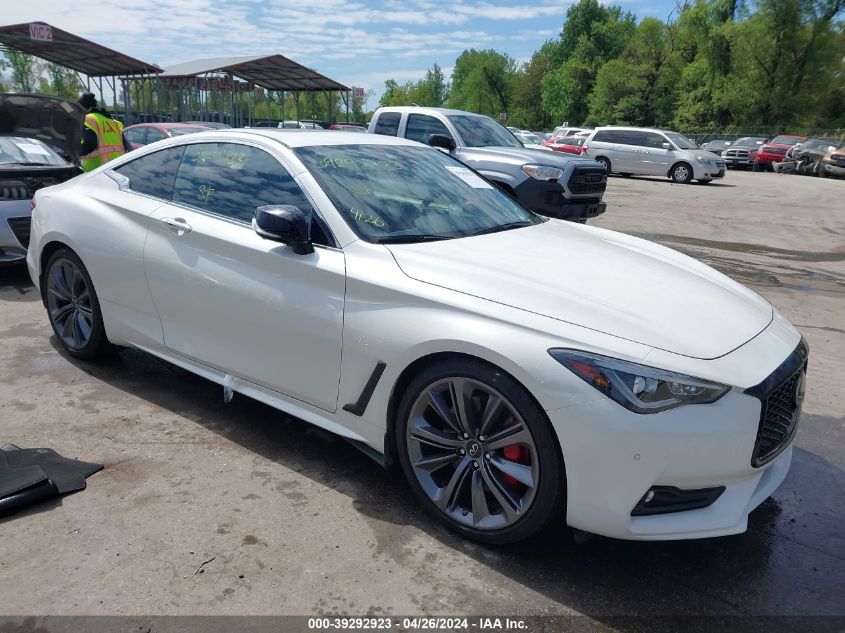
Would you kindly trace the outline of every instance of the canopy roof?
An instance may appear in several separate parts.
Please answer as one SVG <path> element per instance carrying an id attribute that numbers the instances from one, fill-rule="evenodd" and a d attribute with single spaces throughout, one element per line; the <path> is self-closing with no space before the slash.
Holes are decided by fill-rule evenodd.
<path id="1" fill-rule="evenodd" d="M 103 76 L 122 76 L 152 73 L 160 73 L 162 69 L 154 65 L 133 58 L 43 22 L 0 26 L 0 44 L 5 48 L 35 56 L 71 69 L 92 77 Z"/>
<path id="2" fill-rule="evenodd" d="M 187 78 L 214 72 L 228 73 L 269 90 L 304 91 L 334 90 L 349 91 L 348 87 L 281 55 L 277 55 L 203 59 L 183 63 L 169 67 L 160 76 L 163 80 Z"/>

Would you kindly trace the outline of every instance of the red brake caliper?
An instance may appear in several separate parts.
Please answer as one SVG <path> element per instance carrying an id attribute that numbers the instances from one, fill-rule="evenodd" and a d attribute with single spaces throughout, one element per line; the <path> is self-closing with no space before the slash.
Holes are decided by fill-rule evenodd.
<path id="1" fill-rule="evenodd" d="M 506 446 L 503 449 L 504 458 L 515 463 L 528 464 L 530 455 L 526 446 L 513 444 Z M 513 487 L 519 485 L 519 482 L 511 476 L 505 474 L 504 478 L 507 484 Z"/>

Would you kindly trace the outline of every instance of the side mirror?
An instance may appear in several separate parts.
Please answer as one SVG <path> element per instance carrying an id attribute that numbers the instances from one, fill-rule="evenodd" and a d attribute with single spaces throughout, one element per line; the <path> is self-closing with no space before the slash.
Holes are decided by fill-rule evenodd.
<path id="1" fill-rule="evenodd" d="M 256 208 L 252 224 L 253 228 L 257 234 L 263 238 L 283 243 L 290 246 L 294 252 L 301 255 L 313 253 L 314 251 L 310 236 L 312 213 L 310 208 L 306 211 L 292 205 L 267 205 Z"/>
<path id="2" fill-rule="evenodd" d="M 671 150 L 672 148 L 671 144 L 667 142 L 663 142 L 662 144 L 662 148 L 667 150 Z"/>
<path id="3" fill-rule="evenodd" d="M 453 139 L 447 135 L 439 134 L 431 134 L 428 139 L 428 144 L 433 147 L 444 149 L 450 152 L 455 149 L 456 145 Z"/>

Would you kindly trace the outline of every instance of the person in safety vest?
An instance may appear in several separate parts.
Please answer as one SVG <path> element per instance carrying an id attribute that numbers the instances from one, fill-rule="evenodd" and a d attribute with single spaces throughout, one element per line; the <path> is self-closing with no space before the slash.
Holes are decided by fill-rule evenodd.
<path id="1" fill-rule="evenodd" d="M 86 110 L 80 154 L 83 170 L 88 172 L 131 150 L 131 145 L 124 139 L 122 123 L 114 119 L 106 110 L 97 107 L 97 101 L 95 95 L 91 93 L 84 93 L 79 97 L 79 102 Z"/>

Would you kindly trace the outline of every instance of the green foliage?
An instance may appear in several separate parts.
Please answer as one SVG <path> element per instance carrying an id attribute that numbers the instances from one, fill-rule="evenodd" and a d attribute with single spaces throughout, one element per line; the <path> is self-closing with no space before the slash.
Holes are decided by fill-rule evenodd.
<path id="1" fill-rule="evenodd" d="M 437 63 L 432 68 L 428 69 L 425 77 L 417 82 L 407 82 L 401 85 L 391 78 L 385 82 L 385 90 L 379 102 L 379 106 L 393 106 L 410 105 L 414 103 L 422 106 L 441 107 L 445 105 L 449 97 L 450 87 L 441 68 Z"/>
<path id="2" fill-rule="evenodd" d="M 452 76 L 452 86 L 448 101 L 449 107 L 482 113 L 495 117 L 501 112 L 507 112 L 513 103 L 513 97 L 518 81 L 518 66 L 515 60 L 506 55 L 491 49 L 479 51 L 472 49 L 463 52 L 456 60 Z"/>

